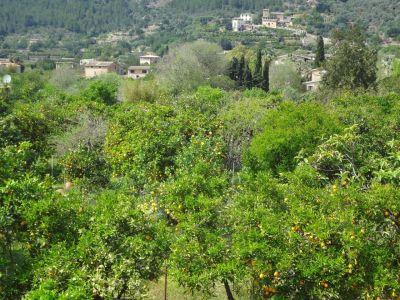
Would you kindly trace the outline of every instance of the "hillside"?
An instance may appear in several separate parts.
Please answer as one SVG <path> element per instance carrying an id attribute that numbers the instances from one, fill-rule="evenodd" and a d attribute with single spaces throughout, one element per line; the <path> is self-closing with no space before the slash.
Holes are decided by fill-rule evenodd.
<path id="1" fill-rule="evenodd" d="M 4 34 L 24 31 L 40 27 L 63 28 L 75 32 L 100 33 L 129 27 L 140 15 L 144 6 L 140 3 L 136 3 L 128 0 L 101 0 L 95 1 L 73 0 L 69 1 L 57 0 L 26 0 L 14 1 L 6 0 L 0 11 L 0 33 Z"/>
<path id="2" fill-rule="evenodd" d="M 361 24 L 365 27 L 370 29 L 373 32 L 378 32 L 386 34 L 390 37 L 395 38 L 400 36 L 400 26 L 399 28 L 400 20 L 400 2 L 391 0 L 351 0 L 347 1 L 329 0 L 322 0 L 316 9 L 322 12 L 328 12 L 334 14 L 336 17 L 334 23 L 336 25 L 343 26 L 349 22 L 356 22 Z"/>
<path id="3" fill-rule="evenodd" d="M 373 32 L 383 33 L 390 37 L 397 38 L 400 34 L 400 30 L 397 25 L 400 21 L 398 15 L 399 5 L 391 0 L 351 0 L 347 1 L 333 0 L 322 0 L 315 4 L 309 4 L 304 0 L 186 0 L 157 1 L 153 0 L 99 0 L 95 1 L 73 0 L 69 1 L 55 0 L 22 0 L 16 1 L 6 0 L 0 12 L 0 36 L 5 35 L 24 32 L 40 28 L 64 29 L 74 32 L 92 35 L 108 32 L 122 30 L 137 32 L 151 24 L 158 24 L 167 25 L 169 31 L 178 31 L 191 24 L 194 17 L 201 16 L 224 18 L 227 25 L 229 19 L 241 11 L 251 11 L 259 14 L 262 8 L 268 7 L 274 10 L 288 10 L 306 13 L 310 16 L 306 21 L 309 29 L 318 33 L 328 33 L 332 28 L 343 25 L 349 22 L 355 22 L 363 24 Z M 328 21 L 324 17 L 329 16 Z"/>

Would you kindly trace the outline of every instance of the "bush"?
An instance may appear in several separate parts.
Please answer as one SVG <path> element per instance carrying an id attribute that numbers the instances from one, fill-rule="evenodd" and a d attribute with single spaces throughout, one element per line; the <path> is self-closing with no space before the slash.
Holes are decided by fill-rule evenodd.
<path id="1" fill-rule="evenodd" d="M 332 134 L 339 131 L 340 127 L 338 119 L 330 115 L 329 111 L 320 104 L 309 102 L 297 105 L 289 102 L 284 102 L 277 110 L 269 112 L 264 120 L 264 131 L 255 137 L 248 151 L 245 159 L 248 166 L 255 170 L 259 169 L 277 172 L 291 170 L 296 166 L 296 157 L 300 151 L 311 154 L 323 137 L 328 137 Z"/>
<path id="2" fill-rule="evenodd" d="M 104 103 L 108 105 L 114 105 L 118 100 L 118 94 L 119 84 L 118 79 L 111 76 L 106 76 L 101 79 L 97 79 L 94 81 L 83 91 L 82 96 L 86 100 L 99 102 Z"/>
<path id="3" fill-rule="evenodd" d="M 154 102 L 158 97 L 160 92 L 158 86 L 154 81 L 134 80 L 125 80 L 122 84 L 121 90 L 122 96 L 124 102 L 136 102 L 141 101 Z"/>

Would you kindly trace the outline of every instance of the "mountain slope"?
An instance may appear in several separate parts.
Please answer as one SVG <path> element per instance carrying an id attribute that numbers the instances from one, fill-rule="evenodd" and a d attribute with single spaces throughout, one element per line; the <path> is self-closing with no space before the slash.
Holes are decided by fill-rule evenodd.
<path id="1" fill-rule="evenodd" d="M 183 24 L 189 24 L 194 16 L 205 15 L 229 18 L 237 14 L 241 11 L 249 11 L 261 13 L 262 9 L 267 7 L 273 10 L 283 10 L 293 7 L 300 11 L 312 13 L 322 13 L 332 15 L 330 26 L 326 26 L 325 32 L 335 26 L 342 26 L 349 22 L 356 22 L 364 25 L 374 32 L 382 32 L 393 37 L 400 37 L 400 2 L 395 0 L 318 0 L 315 10 L 308 5 L 306 0 L 66 0 L 2 0 L 0 12 L 0 35 L 23 32 L 32 29 L 42 27 L 59 28 L 81 33 L 94 34 L 119 30 L 136 30 L 141 29 L 152 23 L 168 24 L 175 30 L 180 30 Z"/>
<path id="2" fill-rule="evenodd" d="M 76 32 L 82 32 L 97 33 L 129 27 L 135 15 L 135 7 L 139 11 L 142 6 L 140 5 L 133 6 L 128 0 L 96 0 L 92 1 L 78 0 L 10 0 L 3 0 L 2 7 L 0 10 L 0 33 L 2 34 L 18 32 L 33 28 L 44 27 L 61 28 Z"/>

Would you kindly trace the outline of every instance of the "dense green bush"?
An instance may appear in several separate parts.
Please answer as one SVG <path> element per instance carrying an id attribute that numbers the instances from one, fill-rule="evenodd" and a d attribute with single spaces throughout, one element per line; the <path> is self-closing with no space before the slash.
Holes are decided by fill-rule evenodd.
<path id="1" fill-rule="evenodd" d="M 339 131 L 341 126 L 338 119 L 330 114 L 326 108 L 319 104 L 310 102 L 297 105 L 287 102 L 279 106 L 277 110 L 272 110 L 268 113 L 263 121 L 264 125 L 264 131 L 256 136 L 248 150 L 246 158 L 247 165 L 254 170 L 269 170 L 275 172 L 279 172 L 293 169 L 296 165 L 296 158 L 300 151 L 307 154 L 311 154 L 323 138 L 327 138 L 332 134 Z"/>

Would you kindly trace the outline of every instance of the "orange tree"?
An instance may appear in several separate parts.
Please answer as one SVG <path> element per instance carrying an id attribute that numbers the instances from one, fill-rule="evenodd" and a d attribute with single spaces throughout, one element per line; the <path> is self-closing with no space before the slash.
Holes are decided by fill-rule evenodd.
<path id="1" fill-rule="evenodd" d="M 77 210 L 78 205 L 77 201 L 71 201 L 54 193 L 52 180 L 48 177 L 42 178 L 36 174 L 35 170 L 29 162 L 35 154 L 29 143 L 22 143 L 18 146 L 9 146 L 0 150 L 0 161 L 1 165 L 0 174 L 0 255 L 1 265 L 0 269 L 1 297 L 7 299 L 20 298 L 30 287 L 33 274 L 33 267 L 48 250 L 51 245 L 63 241 L 67 243 L 73 243 L 77 238 L 79 229 L 85 225 L 85 219 L 78 215 Z"/>
<path id="2" fill-rule="evenodd" d="M 168 255 L 168 240 L 164 231 L 164 225 L 152 216 L 141 209 L 141 200 L 130 193 L 121 191 L 106 191 L 96 197 L 95 204 L 88 201 L 81 201 L 81 205 L 75 208 L 75 212 L 85 218 L 86 222 L 79 227 L 79 234 L 74 242 L 62 241 L 55 241 L 49 245 L 48 249 L 35 264 L 32 290 L 26 295 L 26 299 L 69 299 L 73 298 L 86 299 L 120 299 L 124 298 L 139 299 L 146 293 L 148 281 L 158 279 L 161 273 L 160 269 Z M 80 195 L 70 195 L 70 201 L 75 198 L 82 199 Z M 69 226 L 74 227 L 73 223 L 68 222 Z"/>
<path id="3" fill-rule="evenodd" d="M 243 176 L 244 180 L 243 186 L 238 186 L 231 213 L 233 230 L 233 249 L 238 264 L 239 276 L 252 282 L 252 293 L 257 297 L 268 297 L 279 295 L 287 297 L 338 298 L 359 298 L 378 297 L 389 298 L 399 293 L 399 268 L 398 264 L 399 222 L 399 191 L 395 186 L 374 184 L 368 192 L 361 192 L 359 184 L 325 184 L 321 176 L 309 166 L 305 165 L 296 169 L 293 173 L 284 175 L 280 178 L 274 178 L 267 173 Z"/>
<path id="4" fill-rule="evenodd" d="M 226 194 L 229 186 L 228 173 L 224 170 L 223 159 L 223 144 L 220 138 L 215 136 L 215 131 L 204 130 L 197 133 L 191 137 L 189 144 L 180 151 L 176 158 L 176 173 L 163 183 L 151 196 L 151 207 L 157 214 L 161 214 L 168 221 L 172 231 L 171 240 L 171 255 L 169 259 L 169 265 L 172 275 L 177 282 L 191 292 L 200 292 L 210 296 L 215 292 L 215 285 L 219 283 L 224 285 L 229 299 L 232 293 L 229 282 L 233 281 L 232 265 L 230 260 L 229 237 L 229 229 L 224 222 L 223 216 L 227 202 Z"/>
<path id="5" fill-rule="evenodd" d="M 250 294 L 255 298 L 281 297 L 306 298 L 378 298 L 390 299 L 398 297 L 399 291 L 399 218 L 400 214 L 398 180 L 399 163 L 397 158 L 399 137 L 398 100 L 396 96 L 374 97 L 362 96 L 335 99 L 332 120 L 342 120 L 333 122 L 333 127 L 320 126 L 317 131 L 319 138 L 313 137 L 304 141 L 297 139 L 303 129 L 308 128 L 314 117 L 308 117 L 294 130 L 283 132 L 289 122 L 284 120 L 308 113 L 300 111 L 293 116 L 292 110 L 282 112 L 271 128 L 267 120 L 265 132 L 254 139 L 249 151 L 260 163 L 258 169 L 246 166 L 233 190 L 233 196 L 228 215 L 232 219 L 228 222 L 232 230 L 232 250 L 237 266 L 236 276 L 250 285 Z M 288 157 L 292 159 L 294 169 L 286 168 L 286 172 L 277 173 L 270 166 L 271 157 L 279 159 L 281 151 L 270 151 L 270 149 L 294 149 L 292 143 L 297 147 Z M 332 132 L 344 126 L 350 126 L 334 136 Z M 265 135 L 276 138 L 260 140 Z M 378 146 L 387 143 L 387 147 Z M 277 133 L 284 133 L 279 138 Z"/>
<path id="6" fill-rule="evenodd" d="M 173 166 L 174 155 L 190 134 L 190 119 L 180 124 L 177 122 L 176 113 L 172 107 L 167 105 L 157 105 L 145 103 L 138 103 L 124 106 L 119 110 L 111 121 L 108 134 L 106 138 L 105 151 L 112 169 L 114 177 L 125 177 L 130 178 L 137 187 L 140 188 L 147 183 L 160 180 L 166 177 L 167 169 Z"/>

